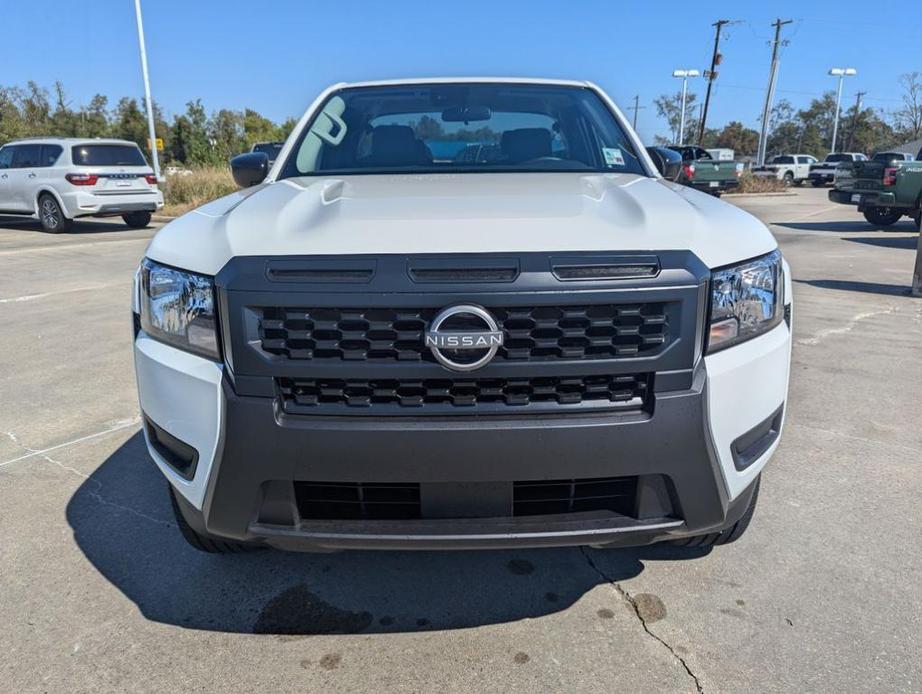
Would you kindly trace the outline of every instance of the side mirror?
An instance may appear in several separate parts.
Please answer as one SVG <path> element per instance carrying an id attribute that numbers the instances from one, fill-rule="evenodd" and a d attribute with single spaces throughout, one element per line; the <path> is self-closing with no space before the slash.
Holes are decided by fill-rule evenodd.
<path id="1" fill-rule="evenodd" d="M 661 147 L 646 147 L 647 151 L 659 173 L 666 179 L 670 181 L 676 181 L 681 173 L 682 169 L 682 157 L 679 153 L 667 148 Z"/>
<path id="2" fill-rule="evenodd" d="M 249 152 L 233 157 L 230 163 L 233 177 L 238 186 L 245 188 L 259 184 L 267 177 L 269 169 L 269 159 L 267 154 L 263 152 Z"/>

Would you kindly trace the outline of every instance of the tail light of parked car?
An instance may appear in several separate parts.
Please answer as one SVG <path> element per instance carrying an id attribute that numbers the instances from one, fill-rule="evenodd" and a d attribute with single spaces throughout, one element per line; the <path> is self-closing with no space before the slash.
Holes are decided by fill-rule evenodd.
<path id="1" fill-rule="evenodd" d="M 155 175 L 151 174 L 146 174 L 145 178 L 148 184 L 152 185 L 156 185 L 157 183 L 157 179 Z"/>
<path id="2" fill-rule="evenodd" d="M 94 174 L 70 173 L 65 176 L 66 180 L 73 185 L 78 186 L 92 186 L 96 184 L 98 180 L 98 175 Z"/>
<path id="3" fill-rule="evenodd" d="M 735 174 L 737 178 L 740 178 L 744 170 L 744 167 L 742 163 L 737 163 L 735 167 Z"/>
<path id="4" fill-rule="evenodd" d="M 688 179 L 693 179 L 695 172 L 695 168 L 694 164 L 684 164 L 683 167 L 684 176 Z"/>
<path id="5" fill-rule="evenodd" d="M 896 185 L 896 180 L 898 168 L 894 167 L 889 167 L 884 170 L 883 183 L 884 186 L 891 186 Z"/>

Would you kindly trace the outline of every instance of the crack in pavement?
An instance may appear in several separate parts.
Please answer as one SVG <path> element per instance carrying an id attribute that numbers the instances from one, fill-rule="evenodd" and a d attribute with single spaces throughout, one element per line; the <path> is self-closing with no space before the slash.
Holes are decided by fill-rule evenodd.
<path id="1" fill-rule="evenodd" d="M 673 657 L 677 660 L 688 675 L 692 679 L 699 694 L 703 694 L 704 690 L 699 679 L 687 663 L 670 644 L 651 630 L 646 620 L 642 615 L 633 596 L 616 581 L 605 573 L 594 561 L 590 555 L 587 547 L 581 546 L 580 550 L 590 567 L 607 583 L 614 589 L 618 596 L 628 603 L 647 634 L 668 650 Z"/>
<path id="2" fill-rule="evenodd" d="M 93 499 L 102 505 L 111 507 L 131 514 L 157 524 L 172 528 L 176 527 L 174 523 L 163 519 L 148 515 L 134 508 L 104 498 L 101 493 L 104 483 L 68 465 L 49 456 L 46 451 L 32 449 L 20 442 L 18 438 L 14 432 L 6 432 L 8 438 L 29 453 L 29 457 L 36 456 L 95 485 L 95 489 L 86 489 L 87 494 Z"/>

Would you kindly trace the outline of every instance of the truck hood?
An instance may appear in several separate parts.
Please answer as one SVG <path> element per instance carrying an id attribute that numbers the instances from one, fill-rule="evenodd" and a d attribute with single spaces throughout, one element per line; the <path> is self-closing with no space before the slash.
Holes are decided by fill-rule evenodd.
<path id="1" fill-rule="evenodd" d="M 220 198 L 165 225 L 153 239 L 146 254 L 153 260 L 213 276 L 234 256 L 396 254 L 441 254 L 491 252 L 632 251 L 690 250 L 712 269 L 776 249 L 776 242 L 764 224 L 742 210 L 703 193 L 662 180 L 630 174 L 485 173 L 479 174 L 367 175 L 336 178 L 304 177 L 269 183 Z"/>

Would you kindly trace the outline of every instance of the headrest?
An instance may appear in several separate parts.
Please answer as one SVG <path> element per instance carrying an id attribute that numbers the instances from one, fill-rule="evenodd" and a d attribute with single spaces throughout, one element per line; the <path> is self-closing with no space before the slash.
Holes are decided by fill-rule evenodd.
<path id="1" fill-rule="evenodd" d="M 552 133 L 544 128 L 523 128 L 503 132 L 501 139 L 501 147 L 503 152 L 512 163 L 519 163 L 551 155 L 552 151 L 551 147 Z"/>

